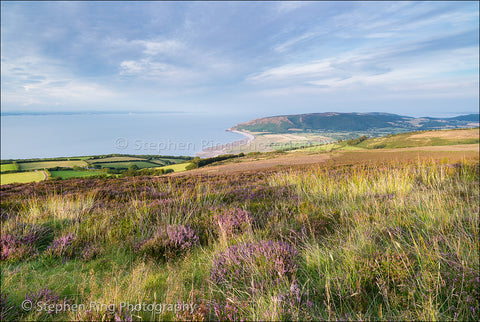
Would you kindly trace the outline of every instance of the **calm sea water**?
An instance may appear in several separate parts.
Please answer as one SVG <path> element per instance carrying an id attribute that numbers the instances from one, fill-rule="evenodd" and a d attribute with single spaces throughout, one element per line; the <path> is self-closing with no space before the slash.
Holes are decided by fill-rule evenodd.
<path id="1" fill-rule="evenodd" d="M 192 156 L 206 148 L 235 141 L 244 138 L 242 135 L 225 131 L 234 125 L 246 120 L 245 118 L 228 116 L 214 116 L 202 114 L 165 114 L 91 114 L 69 115 L 2 115 L 1 120 L 1 159 L 39 158 L 65 156 L 76 156 L 121 153 L 126 154 L 175 155 L 185 155 Z"/>

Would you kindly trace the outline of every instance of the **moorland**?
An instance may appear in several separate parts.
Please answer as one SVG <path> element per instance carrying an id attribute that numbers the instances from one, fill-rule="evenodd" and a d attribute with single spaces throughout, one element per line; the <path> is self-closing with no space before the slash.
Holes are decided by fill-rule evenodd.
<path id="1" fill-rule="evenodd" d="M 80 320 L 84 321 L 149 320 L 478 320 L 480 299 L 479 240 L 479 185 L 478 128 L 472 129 L 414 132 L 379 138 L 360 138 L 266 153 L 252 153 L 191 160 L 187 171 L 156 175 L 148 174 L 43 181 L 35 183 L 2 185 L 0 189 L 1 203 L 1 320 Z M 58 310 L 21 308 L 25 301 L 50 305 Z M 123 304 L 151 304 L 152 310 Z M 83 309 L 72 310 L 72 304 L 84 305 Z M 184 304 L 190 304 L 192 309 L 182 310 Z"/>

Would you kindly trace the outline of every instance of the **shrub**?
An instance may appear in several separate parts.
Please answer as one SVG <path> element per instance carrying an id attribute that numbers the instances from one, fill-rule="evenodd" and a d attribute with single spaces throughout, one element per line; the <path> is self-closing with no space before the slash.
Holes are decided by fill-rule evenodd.
<path id="1" fill-rule="evenodd" d="M 74 245 L 73 243 L 76 239 L 72 232 L 63 236 L 54 239 L 52 244 L 46 249 L 46 254 L 53 257 L 66 258 L 70 258 L 74 257 L 75 253 Z"/>
<path id="2" fill-rule="evenodd" d="M 102 252 L 102 248 L 97 245 L 94 245 L 88 244 L 84 246 L 82 252 L 81 251 L 81 256 L 83 260 L 88 261 L 93 259 L 100 255 Z"/>
<path id="3" fill-rule="evenodd" d="M 53 240 L 54 234 L 53 230 L 49 227 L 44 225 L 28 224 L 22 223 L 18 223 L 10 230 L 14 235 L 25 244 L 31 245 L 37 248 L 42 249 L 46 248 L 51 241 Z"/>
<path id="4" fill-rule="evenodd" d="M 103 312 L 88 310 L 79 312 L 77 315 L 77 321 L 98 321 L 113 322 L 120 321 L 129 322 L 133 321 L 132 316 L 126 311 L 114 304 L 110 304 L 105 311 L 101 311 Z"/>
<path id="5" fill-rule="evenodd" d="M 291 280 L 297 269 L 296 261 L 298 254 L 297 250 L 292 246 L 284 242 L 264 241 L 255 243 L 244 243 L 231 246 L 224 251 L 217 254 L 214 259 L 211 269 L 210 277 L 211 281 L 221 287 L 243 289 L 250 293 L 254 293 L 260 290 L 264 290 L 268 285 L 276 285 L 283 279 Z"/>
<path id="6" fill-rule="evenodd" d="M 25 295 L 25 300 L 30 302 L 35 309 L 30 311 L 36 313 L 36 319 L 40 319 L 40 317 L 45 317 L 49 315 L 54 315 L 65 310 L 67 306 L 71 301 L 66 298 L 61 299 L 59 294 L 51 290 L 48 286 L 36 292 L 30 292 Z M 48 311 L 38 310 L 39 306 L 42 308 L 48 308 Z"/>
<path id="7" fill-rule="evenodd" d="M 198 164 L 197 163 L 193 163 L 193 162 L 191 163 L 184 168 L 187 170 L 191 170 L 196 169 L 198 168 Z"/>
<path id="8" fill-rule="evenodd" d="M 245 210 L 237 208 L 232 208 L 215 215 L 215 220 L 217 221 L 219 228 L 219 234 L 225 237 L 238 235 L 244 232 L 252 222 L 251 216 L 249 212 Z"/>
<path id="9" fill-rule="evenodd" d="M 148 257 L 159 259 L 163 257 L 167 259 L 171 259 L 184 252 L 192 248 L 198 244 L 199 240 L 194 230 L 187 226 L 183 225 L 169 225 L 165 228 L 161 228 L 155 232 L 153 237 L 140 243 L 137 248 L 140 253 Z"/>
<path id="10" fill-rule="evenodd" d="M 25 242 L 24 240 L 13 235 L 7 233 L 1 235 L 0 242 L 1 252 L 0 259 L 3 261 L 15 261 L 33 257 L 38 253 L 34 247 L 33 244 Z"/>

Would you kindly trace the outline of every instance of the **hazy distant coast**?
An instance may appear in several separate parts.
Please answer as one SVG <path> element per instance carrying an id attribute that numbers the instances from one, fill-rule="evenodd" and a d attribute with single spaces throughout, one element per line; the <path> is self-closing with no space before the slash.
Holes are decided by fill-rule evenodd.
<path id="1" fill-rule="evenodd" d="M 213 157 L 220 155 L 229 153 L 228 151 L 240 146 L 250 144 L 256 137 L 250 133 L 242 131 L 230 129 L 227 129 L 227 131 L 240 134 L 246 137 L 245 139 L 235 141 L 231 143 L 219 145 L 207 148 L 196 154 L 196 156 L 204 158 Z"/>

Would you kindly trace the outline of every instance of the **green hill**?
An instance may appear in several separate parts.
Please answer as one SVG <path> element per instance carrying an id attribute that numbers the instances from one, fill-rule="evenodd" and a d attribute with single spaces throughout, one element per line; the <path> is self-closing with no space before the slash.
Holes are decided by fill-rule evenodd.
<path id="1" fill-rule="evenodd" d="M 245 130 L 250 132 L 271 133 L 318 132 L 352 132 L 357 131 L 389 133 L 398 133 L 411 131 L 443 129 L 478 126 L 479 122 L 479 114 L 474 114 L 466 115 L 450 118 L 435 118 L 427 117 L 417 118 L 385 113 L 337 113 L 330 112 L 326 113 L 317 113 L 293 115 L 277 116 L 255 119 L 251 121 L 239 124 L 233 127 L 232 130 Z"/>

